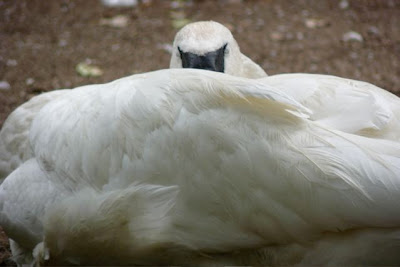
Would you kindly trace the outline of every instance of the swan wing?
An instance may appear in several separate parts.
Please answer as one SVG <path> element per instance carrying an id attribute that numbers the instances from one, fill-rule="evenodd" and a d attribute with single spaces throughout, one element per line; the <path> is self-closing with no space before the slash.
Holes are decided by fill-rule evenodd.
<path id="1" fill-rule="evenodd" d="M 311 119 L 319 122 L 329 127 L 346 132 L 357 134 L 369 137 L 384 138 L 398 141 L 400 138 L 400 101 L 398 97 L 384 90 L 369 83 L 332 76 L 327 75 L 309 74 L 282 74 L 263 79 L 263 82 L 276 87 L 288 94 L 313 111 Z"/>
<path id="2" fill-rule="evenodd" d="M 35 154 L 43 168 L 51 172 L 53 164 L 63 166 L 63 173 L 58 173 L 57 177 L 68 175 L 71 179 L 65 179 L 63 183 L 71 187 L 84 181 L 96 186 L 105 184 L 111 175 L 119 170 L 124 159 L 131 159 L 143 153 L 145 140 L 151 132 L 167 123 L 170 127 L 174 124 L 180 112 L 187 111 L 198 113 L 204 108 L 217 106 L 222 104 L 235 106 L 240 105 L 244 109 L 249 109 L 249 102 L 253 103 L 253 110 L 258 109 L 262 113 L 268 112 L 279 114 L 288 118 L 307 115 L 309 111 L 289 96 L 274 89 L 261 84 L 256 81 L 208 71 L 181 69 L 171 69 L 127 77 L 107 84 L 86 86 L 72 90 L 61 98 L 51 102 L 42 109 L 33 123 L 31 138 Z M 115 133 L 119 138 L 113 139 Z M 133 132 L 128 136 L 127 131 Z"/>
<path id="3" fill-rule="evenodd" d="M 42 94 L 34 97 L 27 102 L 18 107 L 15 111 L 12 112 L 4 123 L 0 133 L 0 180 L 2 180 L 9 174 L 26 160 L 32 157 L 32 151 L 29 142 L 29 132 L 33 119 L 44 105 L 53 100 L 59 97 L 65 93 L 65 90 L 59 90 Z"/>

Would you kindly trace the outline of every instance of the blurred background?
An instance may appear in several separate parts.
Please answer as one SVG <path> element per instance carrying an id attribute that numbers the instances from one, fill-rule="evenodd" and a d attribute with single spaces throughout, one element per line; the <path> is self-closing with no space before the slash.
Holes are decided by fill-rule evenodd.
<path id="1" fill-rule="evenodd" d="M 202 20 L 212 20 L 222 23 L 230 29 L 244 53 L 264 68 L 269 75 L 292 72 L 321 73 L 366 81 L 400 95 L 400 0 L 210 0 L 123 0 L 123 5 L 115 6 L 116 0 L 55 0 L 51 1 L 35 0 L 0 0 L 0 127 L 11 111 L 31 97 L 44 92 L 62 88 L 71 88 L 86 84 L 107 82 L 128 75 L 169 67 L 171 44 L 176 32 L 187 23 Z M 3 232 L 0 239 L 0 261 L 3 266 L 9 256 L 6 237 Z"/>

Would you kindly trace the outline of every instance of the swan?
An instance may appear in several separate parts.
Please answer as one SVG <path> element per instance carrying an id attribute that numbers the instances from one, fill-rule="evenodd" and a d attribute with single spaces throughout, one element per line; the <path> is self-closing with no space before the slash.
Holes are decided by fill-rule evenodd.
<path id="1" fill-rule="evenodd" d="M 33 156 L 9 175 L 0 187 L 0 223 L 14 243 L 27 256 L 20 258 L 36 263 L 91 265 L 102 264 L 135 265 L 183 264 L 204 265 L 329 265 L 398 265 L 400 261 L 400 215 L 398 211 L 400 196 L 400 142 L 348 133 L 310 119 L 311 111 L 282 90 L 257 80 L 231 76 L 223 73 L 192 69 L 167 69 L 123 78 L 107 84 L 87 86 L 71 90 L 42 108 L 33 120 L 30 134 Z"/>
<path id="2" fill-rule="evenodd" d="M 170 68 L 190 68 L 205 69 L 213 71 L 222 72 L 236 76 L 251 78 L 259 78 L 267 76 L 263 69 L 249 58 L 240 52 L 240 49 L 230 30 L 221 24 L 213 21 L 198 21 L 185 26 L 175 35 L 170 63 Z"/>

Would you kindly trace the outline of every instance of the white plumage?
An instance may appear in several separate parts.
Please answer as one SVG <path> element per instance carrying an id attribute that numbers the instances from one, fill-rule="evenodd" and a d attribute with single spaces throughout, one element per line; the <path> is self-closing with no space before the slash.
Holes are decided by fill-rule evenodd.
<path id="1" fill-rule="evenodd" d="M 284 92 L 312 111 L 310 119 L 330 128 L 350 133 L 368 137 L 400 141 L 400 98 L 387 91 L 369 83 L 327 75 L 309 74 L 298 73 L 300 74 L 283 74 L 271 76 L 260 80 L 263 83 L 274 87 Z"/>
<path id="2" fill-rule="evenodd" d="M 171 69 L 127 77 L 104 85 L 94 85 L 67 91 L 64 95 L 43 107 L 33 121 L 30 137 L 34 158 L 26 162 L 10 175 L 0 187 L 0 223 L 12 239 L 27 252 L 34 250 L 35 261 L 50 258 L 50 263 L 99 264 L 243 264 L 266 265 L 299 264 L 396 265 L 400 263 L 400 215 L 399 211 L 400 189 L 400 143 L 389 139 L 370 138 L 340 131 L 311 117 L 310 110 L 267 80 L 246 79 L 209 71 Z"/>
<path id="3" fill-rule="evenodd" d="M 32 157 L 32 153 L 28 138 L 29 136 L 29 132 L 32 121 L 42 107 L 52 100 L 56 99 L 64 94 L 65 90 L 59 90 L 42 94 L 33 98 L 20 106 L 10 114 L 4 123 L 0 133 L 0 184 L 4 178 L 24 162 Z"/>

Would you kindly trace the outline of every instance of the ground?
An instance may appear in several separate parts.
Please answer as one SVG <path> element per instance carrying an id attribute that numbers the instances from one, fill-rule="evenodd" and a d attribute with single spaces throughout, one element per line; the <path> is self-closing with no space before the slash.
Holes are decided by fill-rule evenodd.
<path id="1" fill-rule="evenodd" d="M 169 55 L 168 50 L 179 25 L 187 21 L 214 20 L 222 23 L 231 29 L 243 52 L 264 68 L 269 75 L 293 72 L 322 73 L 366 81 L 400 95 L 400 0 L 274 0 L 254 1 L 226 0 L 182 1 L 142 0 L 136 7 L 122 8 L 111 8 L 103 6 L 100 1 L 66 0 L 45 1 L 41 0 L 0 0 L 0 127 L 11 111 L 34 95 L 60 88 L 71 88 L 86 84 L 101 83 L 132 74 L 169 67 Z M 97 77 L 85 77 L 76 72 L 76 66 L 84 61 L 100 68 L 104 74 Z M 0 231 L 0 263 L 7 264 L 4 260 L 10 256 L 7 247 L 7 240 L 4 232 Z M 122 14 L 121 25 L 109 25 L 109 19 Z M 345 34 L 352 31 L 353 37 L 346 41 Z"/>

